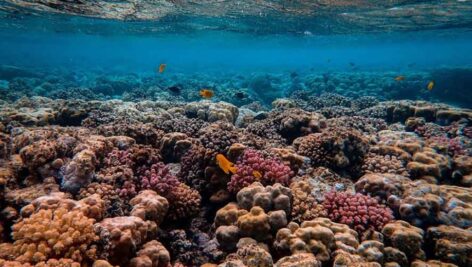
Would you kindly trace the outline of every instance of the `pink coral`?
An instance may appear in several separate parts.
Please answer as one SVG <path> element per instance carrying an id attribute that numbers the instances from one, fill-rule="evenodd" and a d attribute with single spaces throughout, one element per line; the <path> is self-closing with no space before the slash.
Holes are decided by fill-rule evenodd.
<path id="1" fill-rule="evenodd" d="M 349 225 L 352 228 L 361 233 L 369 229 L 381 230 L 383 226 L 394 218 L 391 210 L 383 205 L 380 205 L 376 199 L 359 193 L 354 194 L 343 192 L 337 192 L 333 191 L 326 194 L 323 204 L 328 213 L 329 218 L 333 221 Z"/>
<path id="2" fill-rule="evenodd" d="M 280 183 L 283 185 L 289 185 L 290 179 L 294 174 L 290 167 L 284 164 L 279 159 L 264 155 L 263 153 L 253 149 L 246 149 L 241 157 L 236 164 L 237 172 L 232 176 L 230 181 L 228 184 L 228 189 L 233 192 L 236 192 L 245 187 L 257 181 L 262 183 L 263 185 L 267 185 L 276 183 Z M 260 178 L 256 177 L 255 172 L 261 174 Z"/>
<path id="3" fill-rule="evenodd" d="M 164 163 L 161 162 L 154 164 L 147 170 L 142 170 L 140 178 L 141 186 L 144 189 L 151 189 L 155 191 L 159 194 L 165 197 L 169 195 L 172 190 L 177 187 L 180 183 L 176 176 L 172 174 L 167 166 Z"/>

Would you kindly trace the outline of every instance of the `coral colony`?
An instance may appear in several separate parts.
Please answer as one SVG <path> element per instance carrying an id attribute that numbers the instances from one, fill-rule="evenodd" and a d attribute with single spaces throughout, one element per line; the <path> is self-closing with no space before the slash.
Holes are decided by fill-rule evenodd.
<path id="1" fill-rule="evenodd" d="M 268 109 L 267 99 L 258 98 L 257 90 L 264 82 L 257 80 L 249 84 L 254 87 L 242 104 L 220 101 L 218 90 L 213 100 L 187 99 L 187 89 L 182 89 L 182 102 L 159 100 L 139 101 L 141 91 L 130 91 L 123 98 L 130 101 L 100 99 L 93 90 L 73 91 L 77 96 L 60 89 L 48 91 L 48 97 L 29 95 L 13 90 L 3 93 L 0 111 L 0 266 L 145 266 L 160 267 L 213 266 L 284 267 L 307 266 L 472 266 L 472 111 L 430 101 L 397 100 L 385 101 L 373 85 L 370 92 L 375 96 L 348 96 L 334 93 L 306 94 L 296 90 L 286 98 L 276 98 Z M 306 78 L 305 84 L 330 82 Z"/>

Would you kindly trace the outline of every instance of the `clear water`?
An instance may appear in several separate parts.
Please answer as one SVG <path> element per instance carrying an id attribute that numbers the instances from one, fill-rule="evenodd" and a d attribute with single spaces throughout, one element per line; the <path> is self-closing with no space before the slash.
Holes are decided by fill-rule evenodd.
<path id="1" fill-rule="evenodd" d="M 152 77 L 158 75 L 155 68 L 162 63 L 168 64 L 162 77 L 167 78 L 172 75 L 202 75 L 216 73 L 224 76 L 266 74 L 288 74 L 294 72 L 305 76 L 311 73 L 364 72 L 384 72 L 390 75 L 411 75 L 416 72 L 429 72 L 444 68 L 470 68 L 472 63 L 472 6 L 470 1 L 391 1 L 375 4 L 362 1 L 315 1 L 309 4 L 304 1 L 261 1 L 257 5 L 249 1 L 143 1 L 138 5 L 131 5 L 126 1 L 89 1 L 83 2 L 65 1 L 53 6 L 46 1 L 26 1 L 10 0 L 0 2 L 0 65 L 5 65 L 26 68 L 39 73 L 46 73 L 53 68 L 68 72 L 83 71 L 90 73 L 129 74 Z M 440 84 L 438 90 L 447 90 L 446 86 Z"/>

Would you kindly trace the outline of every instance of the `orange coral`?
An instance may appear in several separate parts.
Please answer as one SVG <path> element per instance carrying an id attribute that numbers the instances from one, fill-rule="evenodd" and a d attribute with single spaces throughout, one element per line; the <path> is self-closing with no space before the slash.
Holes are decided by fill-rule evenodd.
<path id="1" fill-rule="evenodd" d="M 13 245 L 14 253 L 18 256 L 15 260 L 26 263 L 37 263 L 41 261 L 45 261 L 51 258 L 68 258 L 78 262 L 95 257 L 96 249 L 93 243 L 98 241 L 98 237 L 95 233 L 93 227 L 94 219 L 87 218 L 81 211 L 77 210 L 68 211 L 66 208 L 59 208 L 55 210 L 40 210 L 33 214 L 28 218 L 21 220 L 12 227 L 13 231 L 12 236 L 15 241 Z"/>

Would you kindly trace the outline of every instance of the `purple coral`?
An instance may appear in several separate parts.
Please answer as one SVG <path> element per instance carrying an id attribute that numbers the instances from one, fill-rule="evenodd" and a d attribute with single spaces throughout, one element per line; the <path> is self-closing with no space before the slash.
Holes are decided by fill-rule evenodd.
<path id="1" fill-rule="evenodd" d="M 346 224 L 360 233 L 370 229 L 378 230 L 378 231 L 382 229 L 384 225 L 394 219 L 392 210 L 378 203 L 377 199 L 358 193 L 354 194 L 343 192 L 337 192 L 333 191 L 326 194 L 323 204 L 324 207 L 327 211 L 330 219 L 336 222 Z"/>
<path id="2" fill-rule="evenodd" d="M 152 165 L 149 169 L 141 170 L 140 181 L 142 189 L 151 189 L 155 191 L 159 194 L 163 196 L 167 196 L 173 189 L 179 186 L 180 182 L 175 175 L 172 174 L 167 166 L 164 163 L 160 162 Z"/>
<path id="3" fill-rule="evenodd" d="M 289 185 L 290 179 L 295 173 L 289 167 L 276 158 L 266 156 L 262 153 L 253 149 L 246 149 L 241 157 L 236 164 L 237 171 L 231 178 L 230 182 L 228 184 L 228 189 L 232 192 L 237 192 L 241 189 L 251 184 L 256 181 L 260 182 L 265 185 L 280 183 L 284 185 Z M 256 177 L 256 172 L 262 176 L 260 178 Z"/>

